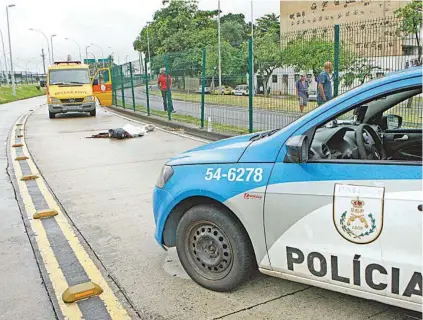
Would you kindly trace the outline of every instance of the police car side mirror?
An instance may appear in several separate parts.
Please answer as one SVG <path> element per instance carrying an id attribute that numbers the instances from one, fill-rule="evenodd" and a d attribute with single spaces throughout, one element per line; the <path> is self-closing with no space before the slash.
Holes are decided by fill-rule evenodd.
<path id="1" fill-rule="evenodd" d="M 401 128 L 402 123 L 403 119 L 402 117 L 397 115 L 390 114 L 382 117 L 382 128 L 386 130 L 393 130 Z"/>
<path id="2" fill-rule="evenodd" d="M 286 142 L 287 152 L 287 159 L 289 163 L 303 163 L 308 161 L 308 137 L 303 135 L 301 136 L 296 136 L 292 137 Z"/>

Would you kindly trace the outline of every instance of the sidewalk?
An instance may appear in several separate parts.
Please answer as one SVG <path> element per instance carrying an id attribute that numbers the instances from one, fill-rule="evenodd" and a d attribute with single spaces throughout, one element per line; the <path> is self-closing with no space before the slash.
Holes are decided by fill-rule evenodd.
<path id="1" fill-rule="evenodd" d="M 0 319 L 10 320 L 37 319 L 55 319 L 56 317 L 39 271 L 35 258 L 21 215 L 12 185 L 7 173 L 8 161 L 6 152 L 9 148 L 7 141 L 11 128 L 20 115 L 40 104 L 43 98 L 37 98 L 0 105 L 0 134 L 2 145 L 0 149 L 0 211 L 2 218 L 0 226 Z"/>

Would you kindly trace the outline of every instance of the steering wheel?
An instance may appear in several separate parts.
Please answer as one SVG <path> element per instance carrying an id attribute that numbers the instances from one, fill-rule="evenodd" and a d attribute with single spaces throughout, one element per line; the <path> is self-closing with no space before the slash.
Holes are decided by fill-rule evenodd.
<path id="1" fill-rule="evenodd" d="M 362 124 L 357 127 L 356 132 L 356 140 L 359 153 L 361 159 L 368 160 L 382 160 L 386 159 L 386 153 L 379 137 L 375 131 L 372 127 L 366 124 Z M 371 138 L 366 142 L 363 136 L 365 132 Z"/>

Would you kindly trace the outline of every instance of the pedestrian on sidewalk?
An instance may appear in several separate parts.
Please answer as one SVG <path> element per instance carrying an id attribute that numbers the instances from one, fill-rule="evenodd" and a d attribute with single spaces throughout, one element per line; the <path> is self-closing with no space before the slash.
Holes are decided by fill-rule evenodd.
<path id="1" fill-rule="evenodd" d="M 303 113 L 304 109 L 307 105 L 309 95 L 308 91 L 309 85 L 305 74 L 301 74 L 300 79 L 297 81 L 296 86 L 296 93 L 299 100 L 299 102 L 300 112 Z"/>
<path id="2" fill-rule="evenodd" d="M 168 108 L 170 112 L 175 113 L 173 106 L 171 95 L 171 91 L 172 79 L 170 75 L 168 74 L 167 80 L 166 77 L 166 68 L 161 68 L 160 70 L 160 74 L 158 78 L 158 86 L 161 91 L 163 102 L 164 111 L 168 113 Z M 168 107 L 168 103 L 169 101 L 169 105 Z"/>
<path id="3" fill-rule="evenodd" d="M 333 70 L 333 66 L 331 62 L 327 61 L 329 62 L 325 62 L 324 67 L 324 71 L 321 72 L 318 77 L 317 82 L 317 103 L 319 106 L 332 99 L 332 85 L 330 75 L 331 75 Z"/>

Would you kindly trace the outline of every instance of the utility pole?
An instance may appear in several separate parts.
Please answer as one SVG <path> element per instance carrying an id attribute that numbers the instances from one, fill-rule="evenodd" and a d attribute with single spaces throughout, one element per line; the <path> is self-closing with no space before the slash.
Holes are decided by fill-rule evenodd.
<path id="1" fill-rule="evenodd" d="M 11 69 L 12 90 L 12 96 L 16 96 L 16 84 L 14 75 L 13 62 L 12 52 L 11 37 L 10 33 L 9 14 L 9 8 L 16 6 L 13 4 L 5 6 L 7 7 L 6 8 L 7 26 L 8 31 L 9 49 Z"/>
<path id="2" fill-rule="evenodd" d="M 43 66 L 44 74 L 46 74 L 45 59 L 44 49 L 42 47 L 41 54 L 42 59 L 43 63 Z"/>
<path id="3" fill-rule="evenodd" d="M 0 29 L 0 34 L 2 42 L 2 47 L 4 59 L 5 67 L 5 72 L 6 80 L 7 84 L 9 84 L 8 69 L 7 64 L 6 53 L 4 43 L 3 34 L 1 30 Z"/>
<path id="4" fill-rule="evenodd" d="M 253 89 L 252 94 L 254 97 L 255 93 L 254 87 L 255 85 L 255 79 L 254 60 L 254 17 L 253 4 L 253 0 L 251 0 L 251 30 L 252 48 L 252 72 L 251 77 L 253 77 Z M 264 90 L 267 90 L 267 85 L 269 84 L 264 84 Z"/>
<path id="5" fill-rule="evenodd" d="M 151 70 L 152 68 L 150 52 L 150 48 L 149 31 L 149 26 L 151 23 L 152 22 L 147 22 L 147 29 L 146 27 L 147 33 L 147 41 L 148 57 L 149 70 L 150 80 L 152 77 L 152 72 Z"/>
<path id="6" fill-rule="evenodd" d="M 54 57 L 53 42 L 53 37 L 55 37 L 58 35 L 54 34 L 53 35 L 52 34 L 50 38 L 51 46 L 51 52 L 52 64 L 54 64 Z"/>
<path id="7" fill-rule="evenodd" d="M 138 56 L 140 61 L 140 74 L 144 73 L 144 68 L 142 60 L 143 60 L 142 58 L 142 54 L 140 50 L 138 53 L 140 55 Z"/>
<path id="8" fill-rule="evenodd" d="M 219 81 L 219 87 L 222 86 L 222 78 L 221 61 L 221 35 L 220 16 L 220 0 L 218 0 L 218 63 Z"/>

